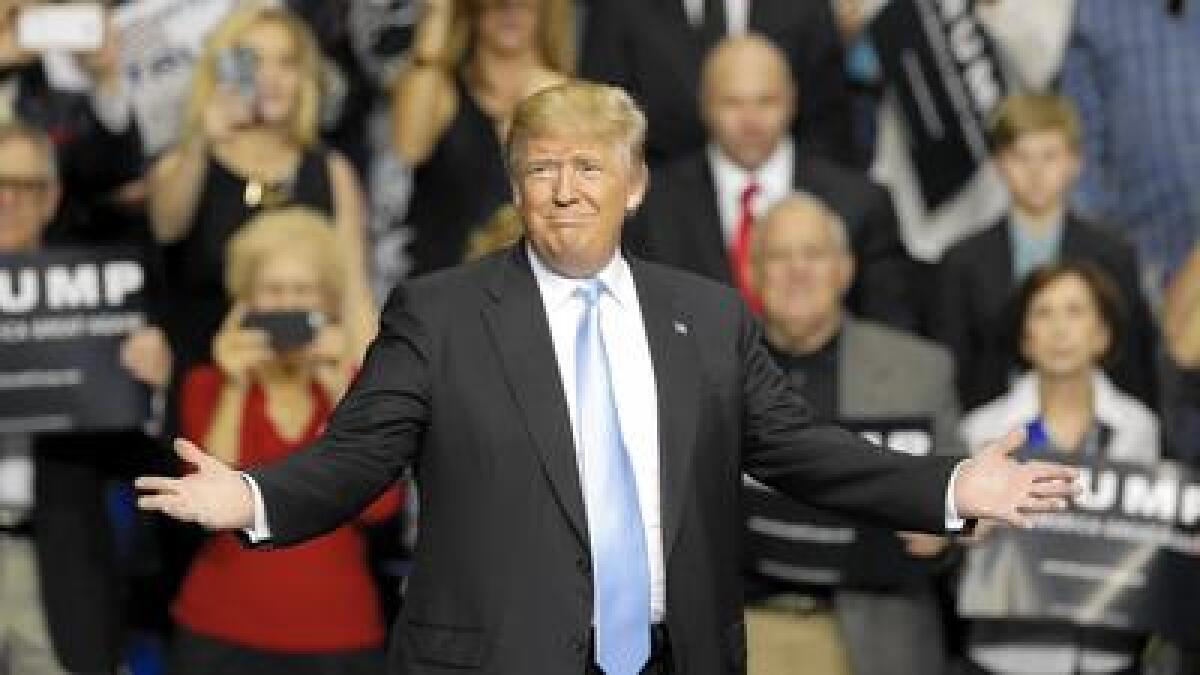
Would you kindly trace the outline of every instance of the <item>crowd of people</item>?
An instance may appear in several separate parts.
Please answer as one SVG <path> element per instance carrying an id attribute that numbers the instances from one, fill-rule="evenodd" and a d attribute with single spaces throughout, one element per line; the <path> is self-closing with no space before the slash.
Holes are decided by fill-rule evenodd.
<path id="1" fill-rule="evenodd" d="M 387 491 L 352 522 L 299 546 L 253 551 L 231 533 L 209 535 L 129 509 L 130 476 L 189 472 L 168 449 L 172 437 L 188 438 L 228 466 L 247 469 L 294 454 L 319 435 L 373 339 L 387 289 L 520 243 L 505 137 L 516 106 L 525 97 L 579 78 L 619 85 L 647 114 L 648 193 L 624 224 L 623 254 L 680 268 L 734 287 L 761 321 L 768 350 L 818 420 L 924 419 L 933 454 L 967 456 L 1016 427 L 1037 452 L 1152 467 L 1165 460 L 1200 467 L 1200 203 L 1191 184 L 1200 151 L 1200 9 L 1185 2 L 1108 0 L 934 2 L 926 0 L 244 0 L 118 0 L 106 3 L 100 47 L 80 51 L 30 50 L 21 35 L 22 15 L 54 2 L 0 0 L 0 266 L 52 250 L 135 250 L 145 265 L 145 323 L 120 339 L 111 356 L 123 374 L 162 402 L 144 429 L 45 431 L 0 424 L 0 673 L 383 673 L 387 624 L 403 601 L 404 549 L 419 537 L 418 476 Z M 898 532 L 899 547 L 920 573 L 887 587 L 855 587 L 782 575 L 779 549 L 747 545 L 744 579 L 750 673 L 1005 673 L 1030 675 L 1200 672 L 1200 641 L 1074 621 L 984 618 L 968 609 L 1009 584 L 1007 539 L 985 526 L 964 539 Z M 178 45 L 184 77 L 169 124 L 148 114 L 148 99 L 131 65 L 149 20 Z M 972 32 L 975 63 L 994 66 L 994 97 L 977 96 L 980 67 L 926 69 L 917 88 L 912 69 L 949 35 Z M 789 506 L 748 498 L 746 522 L 776 517 Z"/>

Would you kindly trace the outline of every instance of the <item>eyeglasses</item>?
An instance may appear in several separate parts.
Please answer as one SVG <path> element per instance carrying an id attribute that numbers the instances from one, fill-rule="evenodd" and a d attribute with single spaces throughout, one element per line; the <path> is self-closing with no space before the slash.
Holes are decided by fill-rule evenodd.
<path id="1" fill-rule="evenodd" d="M 30 200 L 42 196 L 50 187 L 51 179 L 47 177 L 32 177 L 6 176 L 0 175 L 0 195 L 19 200 Z"/>

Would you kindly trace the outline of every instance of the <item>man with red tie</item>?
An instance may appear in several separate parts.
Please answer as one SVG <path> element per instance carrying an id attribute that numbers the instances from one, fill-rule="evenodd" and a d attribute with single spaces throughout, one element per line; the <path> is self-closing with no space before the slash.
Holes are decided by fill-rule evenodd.
<path id="1" fill-rule="evenodd" d="M 632 251 L 650 259 L 680 267 L 738 287 L 753 309 L 758 306 L 747 279 L 748 245 L 755 218 L 760 217 L 771 204 L 797 190 L 809 192 L 827 202 L 846 223 L 859 271 L 848 302 L 856 314 L 908 329 L 917 329 L 919 312 L 909 290 L 913 264 L 899 238 L 896 217 L 888 194 L 864 175 L 802 150 L 790 133 L 799 97 L 786 59 L 778 47 L 762 36 L 752 34 L 723 40 L 708 55 L 703 68 L 700 109 L 710 140 L 706 147 L 652 172 L 649 193 L 636 218 L 626 228 L 626 244 Z"/>

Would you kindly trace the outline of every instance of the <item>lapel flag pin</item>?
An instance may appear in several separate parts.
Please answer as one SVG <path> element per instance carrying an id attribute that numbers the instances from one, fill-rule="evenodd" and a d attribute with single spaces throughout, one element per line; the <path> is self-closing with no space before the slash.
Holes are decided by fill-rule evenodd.
<path id="1" fill-rule="evenodd" d="M 675 332 L 681 335 L 685 335 L 688 333 L 688 329 L 687 325 L 681 322 L 677 321 L 673 323 Z"/>

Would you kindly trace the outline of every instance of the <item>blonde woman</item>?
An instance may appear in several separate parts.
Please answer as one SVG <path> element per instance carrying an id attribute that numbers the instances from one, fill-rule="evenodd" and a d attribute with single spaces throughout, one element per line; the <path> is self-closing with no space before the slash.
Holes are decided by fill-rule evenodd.
<path id="1" fill-rule="evenodd" d="M 373 312 L 365 259 L 365 213 L 359 184 L 347 160 L 319 144 L 317 137 L 320 54 L 311 34 L 299 18 L 283 9 L 252 3 L 231 13 L 210 35 L 195 70 L 181 142 L 158 161 L 152 172 L 149 206 L 156 239 L 166 245 L 172 292 L 188 301 L 179 304 L 167 323 L 183 365 L 195 363 L 208 357 L 208 346 L 228 308 L 222 285 L 224 244 L 254 214 L 286 205 L 301 204 L 329 216 L 338 241 L 347 256 L 345 298 L 347 340 L 362 350 L 373 332 Z"/>
<path id="2" fill-rule="evenodd" d="M 318 436 L 357 363 L 340 326 L 346 262 L 334 231 L 322 216 L 307 209 L 292 208 L 264 214 L 241 230 L 230 242 L 226 279 L 233 305 L 212 345 L 213 363 L 192 368 L 182 386 L 181 432 L 228 465 L 242 469 L 277 460 L 298 450 Z M 304 545 L 269 551 L 249 551 L 230 532 L 210 537 L 194 561 L 171 611 L 180 628 L 175 654 L 175 673 L 266 675 L 270 673 L 382 673 L 384 627 L 359 525 L 387 517 L 399 504 L 394 488 L 365 510 L 358 519 Z M 325 318 L 311 332 L 269 328 L 287 315 Z"/>
<path id="3" fill-rule="evenodd" d="M 424 4 L 407 68 L 400 73 L 393 90 L 393 141 L 401 161 L 415 168 L 413 201 L 406 222 L 416 236 L 410 250 L 415 275 L 456 264 L 463 258 L 470 233 L 485 222 L 499 206 L 510 200 L 510 187 L 501 152 L 510 117 L 517 103 L 529 94 L 567 78 L 574 68 L 574 29 L 572 0 L 431 0 Z"/>

